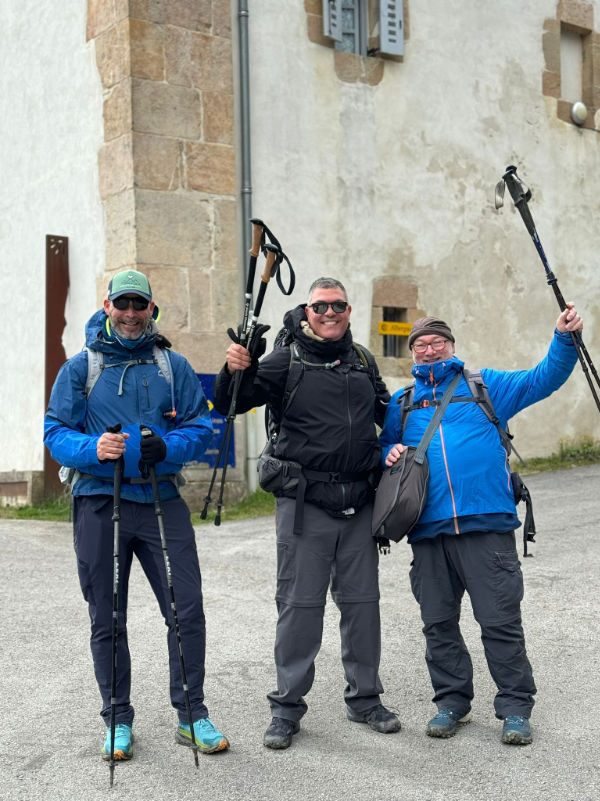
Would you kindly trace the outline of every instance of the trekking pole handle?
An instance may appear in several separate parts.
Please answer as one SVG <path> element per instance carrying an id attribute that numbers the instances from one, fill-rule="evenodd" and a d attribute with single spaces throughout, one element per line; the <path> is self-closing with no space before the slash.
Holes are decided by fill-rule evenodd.
<path id="1" fill-rule="evenodd" d="M 265 285 L 269 282 L 272 275 L 273 268 L 277 257 L 280 251 L 276 246 L 269 244 L 265 244 L 265 249 L 267 250 L 265 266 L 261 275 L 261 280 Z"/>
<path id="2" fill-rule="evenodd" d="M 261 220 L 254 218 L 250 220 L 252 227 L 252 244 L 249 253 L 253 258 L 257 258 L 259 254 L 264 225 Z"/>

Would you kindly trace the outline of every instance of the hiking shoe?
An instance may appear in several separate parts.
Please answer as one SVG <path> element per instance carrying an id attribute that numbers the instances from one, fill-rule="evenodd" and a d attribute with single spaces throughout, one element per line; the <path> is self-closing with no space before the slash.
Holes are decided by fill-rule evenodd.
<path id="1" fill-rule="evenodd" d="M 347 708 L 347 719 L 353 722 L 359 722 L 368 724 L 371 729 L 380 733 L 393 733 L 401 730 L 401 723 L 396 715 L 387 709 L 381 704 L 379 704 L 363 712 L 354 712 Z"/>
<path id="2" fill-rule="evenodd" d="M 209 754 L 224 750 L 229 747 L 229 742 L 225 736 L 216 728 L 210 719 L 208 717 L 199 719 L 193 722 L 195 743 L 201 753 Z M 193 746 L 189 723 L 185 723 L 179 720 L 179 724 L 176 734 L 176 742 L 183 745 L 191 747 Z"/>
<path id="3" fill-rule="evenodd" d="M 461 717 L 456 712 L 446 709 L 439 709 L 437 713 L 428 723 L 426 729 L 426 735 L 439 738 L 448 738 L 454 735 L 459 725 L 463 725 L 467 723 L 471 720 L 471 712 Z"/>
<path id="4" fill-rule="evenodd" d="M 114 752 L 114 760 L 128 760 L 132 758 L 133 754 L 132 742 L 133 742 L 132 726 L 128 724 L 118 723 L 115 727 Z M 107 735 L 102 750 L 102 758 L 107 761 L 111 759 L 111 729 L 107 726 Z"/>
<path id="5" fill-rule="evenodd" d="M 263 743 L 266 747 L 274 749 L 286 749 L 291 745 L 293 735 L 299 731 L 300 727 L 299 722 L 278 717 L 273 717 L 270 724 L 265 732 L 263 739 Z"/>
<path id="6" fill-rule="evenodd" d="M 501 740 L 505 743 L 509 744 L 524 745 L 532 743 L 532 733 L 530 724 L 528 718 L 514 715 L 505 718 L 503 728 Z"/>

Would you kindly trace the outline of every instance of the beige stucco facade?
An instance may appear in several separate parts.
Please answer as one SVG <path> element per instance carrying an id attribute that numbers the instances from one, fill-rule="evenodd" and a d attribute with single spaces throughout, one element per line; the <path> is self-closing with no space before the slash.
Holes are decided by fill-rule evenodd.
<path id="1" fill-rule="evenodd" d="M 559 309 L 532 241 L 508 196 L 501 212 L 494 208 L 494 188 L 508 164 L 514 164 L 534 193 L 530 205 L 546 255 L 567 300 L 574 300 L 585 319 L 584 338 L 592 358 L 600 352 L 599 276 L 597 271 L 600 150 L 600 1 L 508 0 L 500 4 L 404 0 L 406 49 L 403 57 L 363 57 L 337 52 L 322 34 L 321 0 L 262 0 L 248 5 L 252 212 L 273 228 L 297 273 L 296 291 L 288 299 L 270 285 L 261 318 L 277 331 L 285 309 L 304 301 L 312 279 L 324 274 L 339 277 L 349 290 L 354 336 L 375 352 L 392 391 L 409 379 L 410 360 L 384 357 L 378 326 L 385 308 L 396 308 L 407 322 L 424 313 L 446 318 L 455 332 L 458 354 L 472 367 L 527 368 L 544 354 Z M 67 29 L 72 56 L 81 62 L 76 78 L 38 37 L 25 40 L 24 68 L 13 76 L 11 91 L 17 94 L 19 78 L 28 88 L 26 64 L 38 75 L 41 53 L 46 65 L 42 88 L 49 108 L 30 125 L 24 109 L 22 143 L 11 138 L 11 161 L 25 157 L 26 146 L 64 164 L 86 165 L 71 175 L 72 203 L 65 189 L 55 215 L 45 202 L 31 225 L 25 205 L 19 215 L 21 229 L 39 238 L 45 233 L 69 235 L 71 284 L 63 339 L 67 356 L 82 346 L 84 321 L 97 307 L 112 272 L 131 265 L 148 273 L 163 314 L 161 328 L 200 373 L 217 372 L 228 341 L 224 330 L 240 321 L 243 280 L 241 169 L 238 0 L 78 0 L 68 12 L 40 0 Z M 0 453 L 0 481 L 38 475 L 42 467 L 43 392 L 36 390 L 44 319 L 34 310 L 20 336 L 21 317 L 13 308 L 4 320 L 8 341 L 20 343 L 1 354 L 3 374 L 11 379 L 0 391 L 0 437 L 10 445 Z M 598 434 L 598 413 L 580 368 L 557 394 L 516 418 L 512 426 L 522 455 L 544 455 L 556 449 L 560 439 Z M 5 293 L 15 286 L 20 302 L 33 297 L 43 311 L 43 250 L 23 236 L 6 238 Z M 582 98 L 561 97 L 561 30 L 582 36 Z M 244 419 L 236 421 L 237 468 L 229 473 L 236 494 L 244 490 L 246 473 L 263 441 L 260 427 L 248 454 Z M 11 197 L 51 196 L 51 174 L 15 173 L 9 185 Z M 57 143 L 43 123 L 52 116 L 50 99 L 62 97 L 77 133 Z M 22 44 L 14 38 L 22 4 L 10 3 L 15 27 L 3 32 L 7 64 Z M 576 98 L 584 101 L 590 111 L 583 127 L 569 121 L 570 107 Z M 194 498 L 201 497 L 209 470 L 200 466 L 189 471 Z"/>

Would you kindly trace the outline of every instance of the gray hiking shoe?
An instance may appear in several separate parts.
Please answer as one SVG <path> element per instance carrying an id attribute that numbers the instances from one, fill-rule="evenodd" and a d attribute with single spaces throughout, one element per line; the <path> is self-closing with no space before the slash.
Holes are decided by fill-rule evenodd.
<path id="1" fill-rule="evenodd" d="M 293 736 L 299 731 L 300 727 L 299 722 L 278 717 L 273 717 L 263 737 L 263 743 L 266 747 L 274 749 L 286 749 L 291 745 Z"/>
<path id="2" fill-rule="evenodd" d="M 380 733 L 393 733 L 401 730 L 401 724 L 397 715 L 385 708 L 381 703 L 361 713 L 354 712 L 347 708 L 347 719 L 353 722 L 359 722 L 368 724 L 371 729 Z"/>

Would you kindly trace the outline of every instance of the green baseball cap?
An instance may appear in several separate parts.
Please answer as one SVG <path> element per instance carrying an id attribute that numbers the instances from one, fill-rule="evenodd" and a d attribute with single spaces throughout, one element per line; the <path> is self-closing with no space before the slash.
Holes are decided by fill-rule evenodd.
<path id="1" fill-rule="evenodd" d="M 147 277 L 141 272 L 134 270 L 126 270 L 116 274 L 110 282 L 108 289 L 108 299 L 113 300 L 125 294 L 130 293 L 136 294 L 151 302 L 152 298 L 152 291 Z"/>

